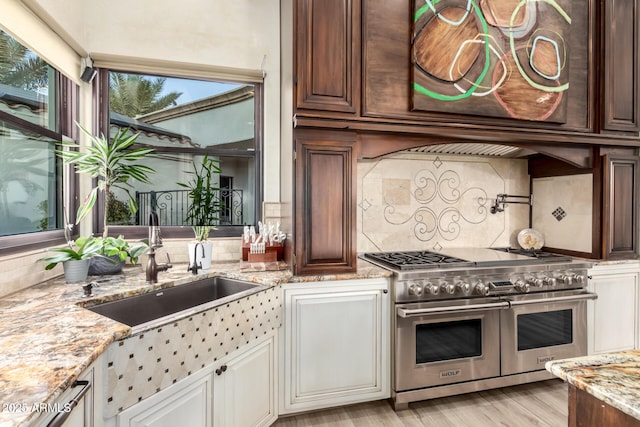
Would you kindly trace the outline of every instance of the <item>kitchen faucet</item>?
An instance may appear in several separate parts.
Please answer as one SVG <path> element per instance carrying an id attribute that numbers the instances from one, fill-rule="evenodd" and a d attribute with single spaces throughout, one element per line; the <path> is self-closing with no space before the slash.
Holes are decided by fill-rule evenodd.
<path id="1" fill-rule="evenodd" d="M 189 266 L 187 271 L 191 271 L 194 275 L 196 275 L 198 271 L 198 269 L 202 269 L 202 263 L 198 263 L 197 260 L 197 251 L 198 245 L 201 249 L 202 256 L 204 259 L 205 255 L 205 250 L 203 245 L 202 242 L 197 242 L 194 247 L 193 260 L 193 265 Z"/>
<path id="2" fill-rule="evenodd" d="M 165 271 L 172 267 L 171 261 L 168 252 L 167 255 L 167 263 L 163 264 L 157 264 L 155 260 L 155 249 L 161 247 L 162 247 L 162 241 L 160 236 L 159 221 L 157 214 L 154 209 L 152 210 L 149 217 L 149 241 L 148 260 L 146 268 L 146 279 L 147 283 L 158 283 L 158 271 Z"/>

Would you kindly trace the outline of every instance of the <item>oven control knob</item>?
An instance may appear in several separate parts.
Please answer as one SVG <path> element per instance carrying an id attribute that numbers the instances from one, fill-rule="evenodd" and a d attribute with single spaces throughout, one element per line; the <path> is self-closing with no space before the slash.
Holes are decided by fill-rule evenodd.
<path id="1" fill-rule="evenodd" d="M 544 285 L 551 287 L 555 287 L 557 283 L 557 279 L 552 277 L 545 277 L 543 280 Z"/>
<path id="2" fill-rule="evenodd" d="M 441 288 L 442 292 L 447 294 L 452 295 L 455 293 L 455 286 L 452 284 L 446 283 L 445 281 L 445 283 L 441 285 Z"/>
<path id="3" fill-rule="evenodd" d="M 490 290 L 488 286 L 481 282 L 479 282 L 474 285 L 474 293 L 478 295 L 482 295 L 486 296 L 489 294 L 489 290 Z"/>
<path id="4" fill-rule="evenodd" d="M 520 292 L 528 292 L 529 290 L 530 285 L 522 280 L 517 280 L 514 285 L 516 290 Z"/>
<path id="5" fill-rule="evenodd" d="M 542 287 L 544 284 L 544 280 L 539 278 L 534 277 L 530 277 L 532 278 L 527 279 L 527 283 L 531 286 L 538 287 Z"/>
<path id="6" fill-rule="evenodd" d="M 561 281 L 566 285 L 572 285 L 573 281 L 573 275 L 567 274 L 560 276 Z"/>
<path id="7" fill-rule="evenodd" d="M 436 296 L 439 294 L 440 288 L 439 286 L 431 283 L 432 282 L 427 282 L 424 286 L 424 293 L 428 295 L 432 295 Z"/>
<path id="8" fill-rule="evenodd" d="M 466 295 L 470 292 L 470 287 L 469 283 L 463 282 L 458 282 L 455 286 L 456 290 L 459 294 Z"/>
<path id="9" fill-rule="evenodd" d="M 423 286 L 419 284 L 414 282 L 409 285 L 408 290 L 408 294 L 414 296 L 421 296 L 423 293 Z"/>
<path id="10" fill-rule="evenodd" d="M 586 284 L 586 277 L 583 275 L 577 275 L 576 274 L 575 279 L 577 283 L 582 285 Z"/>

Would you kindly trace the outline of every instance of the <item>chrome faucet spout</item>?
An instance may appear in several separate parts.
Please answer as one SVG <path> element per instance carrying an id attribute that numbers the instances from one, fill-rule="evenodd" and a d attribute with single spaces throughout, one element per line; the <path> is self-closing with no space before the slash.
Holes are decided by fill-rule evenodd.
<path id="1" fill-rule="evenodd" d="M 201 242 L 197 242 L 194 247 L 193 260 L 193 265 L 190 265 L 187 270 L 193 272 L 191 273 L 195 275 L 197 274 L 199 269 L 202 269 L 202 263 L 198 263 L 197 260 L 197 250 L 200 246 L 203 259 L 206 256 L 204 246 Z"/>

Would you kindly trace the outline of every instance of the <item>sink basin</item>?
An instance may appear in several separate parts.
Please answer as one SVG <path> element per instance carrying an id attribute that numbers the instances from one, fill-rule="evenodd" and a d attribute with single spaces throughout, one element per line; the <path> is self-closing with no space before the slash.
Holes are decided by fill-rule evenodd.
<path id="1" fill-rule="evenodd" d="M 266 286 L 245 281 L 221 277 L 210 277 L 185 284 L 144 294 L 104 303 L 86 308 L 92 311 L 132 327 L 162 319 L 174 314 L 196 307 L 207 305 L 215 306 L 212 302 L 224 303 L 229 300 L 231 296 L 240 297 L 244 294 L 250 294 Z"/>

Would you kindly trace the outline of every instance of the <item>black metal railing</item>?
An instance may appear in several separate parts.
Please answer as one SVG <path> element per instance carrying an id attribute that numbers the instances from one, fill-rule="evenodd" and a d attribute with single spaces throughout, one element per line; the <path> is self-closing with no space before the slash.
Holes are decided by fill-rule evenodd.
<path id="1" fill-rule="evenodd" d="M 158 214 L 161 225 L 177 226 L 190 225 L 186 218 L 192 202 L 188 196 L 189 190 L 163 190 L 161 191 L 136 192 L 136 200 L 139 209 L 136 215 L 136 225 L 142 225 L 146 224 L 149 214 L 154 208 Z M 218 224 L 212 224 L 218 226 L 231 225 L 244 225 L 243 198 L 243 189 L 221 189 L 217 191 L 217 200 L 221 209 Z"/>

